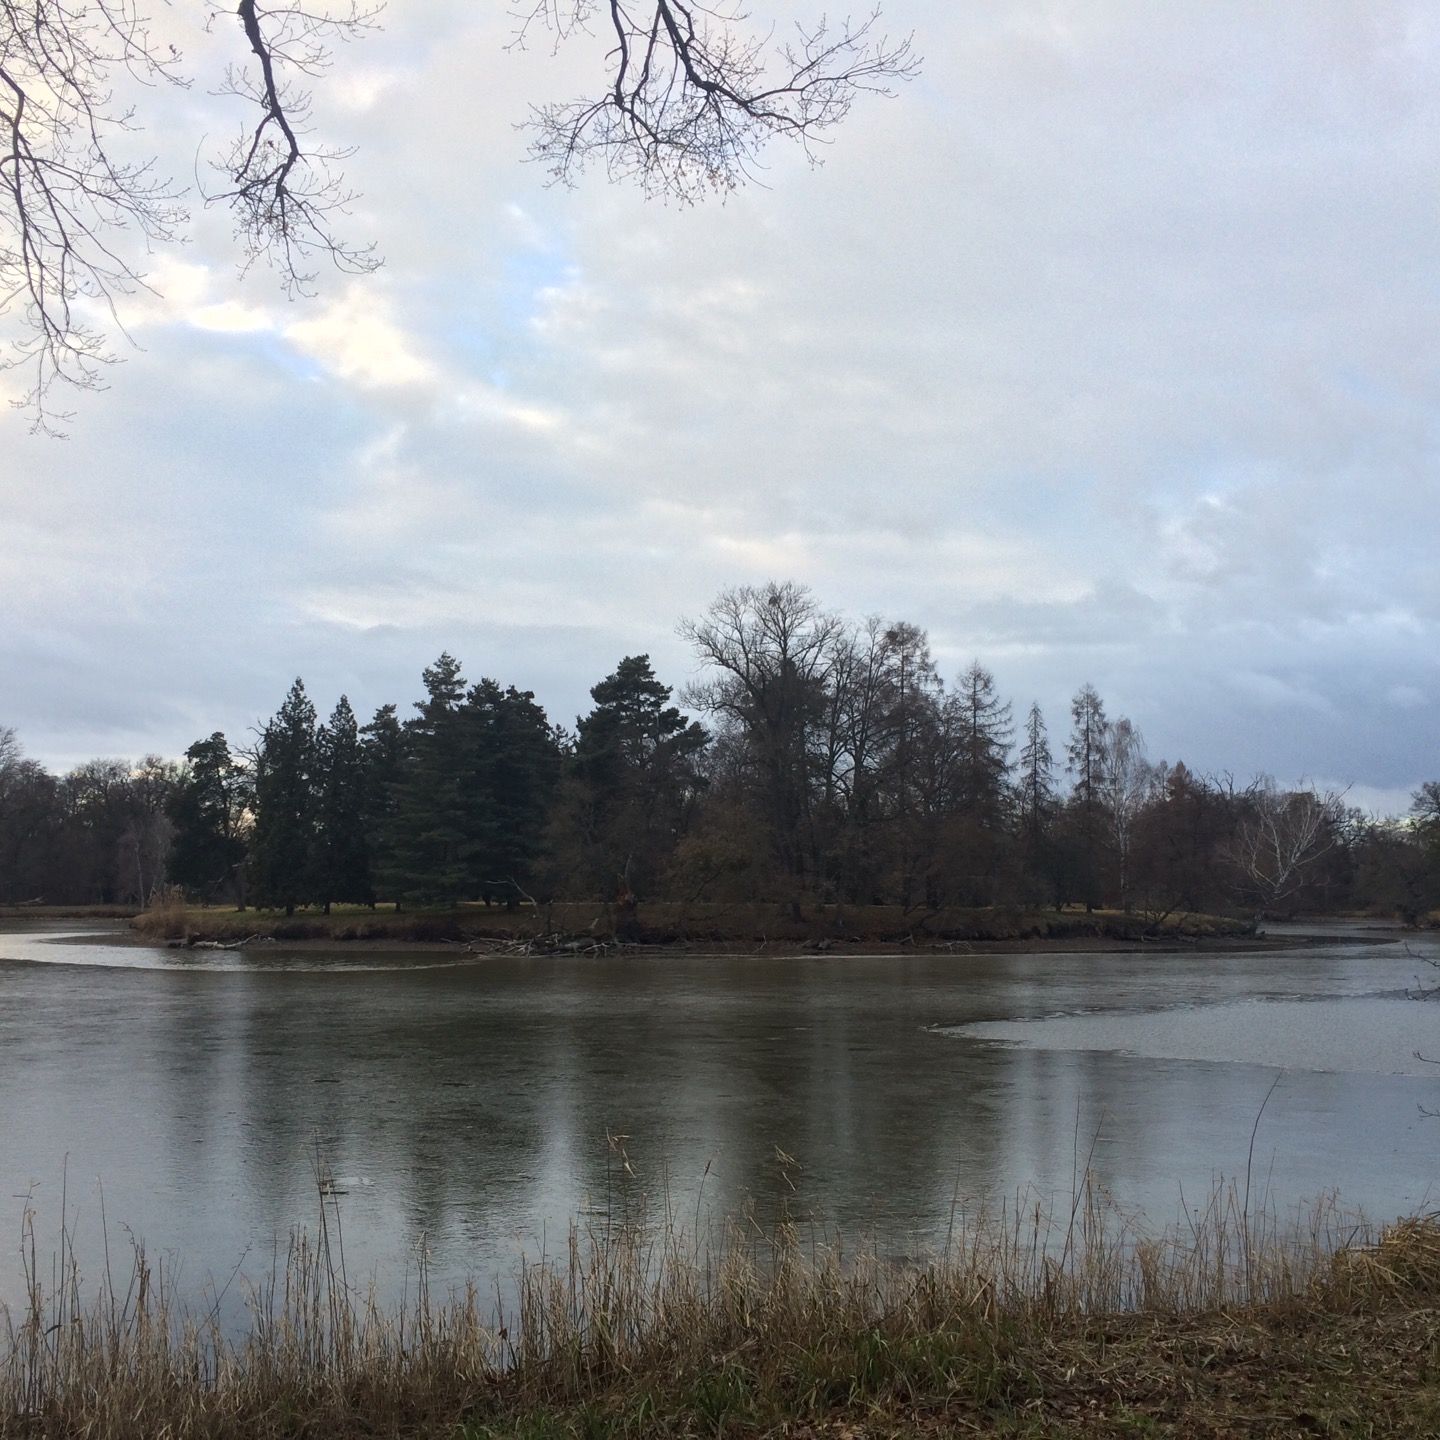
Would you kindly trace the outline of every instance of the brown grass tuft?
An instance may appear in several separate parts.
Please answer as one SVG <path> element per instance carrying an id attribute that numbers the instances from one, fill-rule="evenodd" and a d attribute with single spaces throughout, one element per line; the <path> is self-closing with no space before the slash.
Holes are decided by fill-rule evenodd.
<path id="1" fill-rule="evenodd" d="M 513 1314 L 482 1306 L 475 1289 L 433 1297 L 423 1271 L 405 1303 L 389 1306 L 347 1278 L 331 1199 L 316 1238 L 297 1233 L 276 1272 L 250 1292 L 248 1328 L 227 1334 L 213 1313 L 188 1310 L 138 1246 L 125 1279 L 85 1296 L 66 1237 L 54 1268 L 39 1263 L 30 1219 L 25 1234 L 29 1304 L 6 1321 L 7 1346 L 0 1358 L 0 1437 L 111 1440 L 373 1435 L 466 1437 L 806 1433 L 839 1435 L 856 1422 L 888 1434 L 942 1427 L 998 1434 L 1424 1434 L 1437 1416 L 1435 1303 L 1440 1291 L 1440 1230 L 1432 1219 L 1404 1220 L 1371 1240 L 1325 1200 L 1288 1224 L 1247 1215 L 1235 1190 L 1222 1188 L 1165 1234 L 1144 1234 L 1088 1181 L 1058 1213 L 1030 1201 L 956 1221 L 943 1254 L 905 1265 L 787 1225 L 764 1235 L 749 1221 L 704 1244 L 672 1227 L 610 1221 L 572 1230 L 564 1251 L 522 1265 Z M 1304 1414 L 1390 1416 L 1389 1428 L 1305 1430 Z M 1257 1431 L 1237 1420 L 1258 1408 L 1275 1423 Z"/>

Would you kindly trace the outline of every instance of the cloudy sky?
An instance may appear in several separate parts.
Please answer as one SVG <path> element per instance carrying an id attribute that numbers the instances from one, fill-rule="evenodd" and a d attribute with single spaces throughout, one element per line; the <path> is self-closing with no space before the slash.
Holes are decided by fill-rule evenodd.
<path id="1" fill-rule="evenodd" d="M 889 29 L 915 32 L 925 74 L 894 99 L 859 104 L 819 168 L 772 149 L 764 185 L 700 209 L 665 208 L 593 176 L 577 191 L 549 189 L 514 126 L 531 101 L 568 97 L 590 73 L 586 52 L 508 54 L 505 0 L 392 0 L 383 31 L 346 50 L 316 103 L 323 133 L 359 146 L 349 177 L 363 193 L 349 233 L 378 241 L 387 265 L 368 280 L 325 275 L 315 299 L 289 303 L 263 270 L 239 280 L 224 216 L 202 215 L 190 243 L 151 262 L 157 289 L 124 309 L 135 342 L 104 394 L 80 397 L 67 442 L 28 435 L 23 416 L 0 420 L 0 713 L 33 755 L 57 767 L 97 754 L 175 753 L 217 727 L 238 735 L 273 711 L 298 673 L 324 710 L 345 690 L 360 710 L 417 697 L 420 669 L 445 647 L 480 674 L 532 689 L 566 723 L 622 654 L 648 651 L 671 684 L 692 673 L 674 625 L 730 584 L 796 578 L 834 609 L 924 625 L 947 675 L 979 656 L 1019 711 L 1038 698 L 1059 738 L 1072 692 L 1087 679 L 1145 732 L 1151 754 L 1209 770 L 1348 784 L 1361 804 L 1401 809 L 1420 780 L 1440 775 L 1440 12 L 1427 0 L 1166 0 L 886 0 Z M 149 140 L 188 178 L 198 145 L 239 123 L 205 83 L 151 100 Z M 188 59 L 203 78 L 230 39 L 182 28 Z M 812 9 L 755 2 L 761 18 Z"/>

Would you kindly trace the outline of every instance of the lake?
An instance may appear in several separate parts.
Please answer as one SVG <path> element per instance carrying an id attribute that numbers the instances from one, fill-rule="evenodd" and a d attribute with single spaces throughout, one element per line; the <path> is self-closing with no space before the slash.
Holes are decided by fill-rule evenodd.
<path id="1" fill-rule="evenodd" d="M 316 1224 L 315 1153 L 333 1173 L 350 1274 L 372 1272 L 393 1292 L 424 1243 L 441 1281 L 509 1274 L 518 1250 L 556 1244 L 573 1218 L 668 1206 L 683 1224 L 752 1209 L 762 1225 L 784 1211 L 903 1256 L 942 1242 L 953 1206 L 969 1211 L 1027 1189 L 1069 1197 L 1077 1152 L 1120 1203 L 1161 1224 L 1218 1179 L 1243 1175 L 1254 1122 L 1278 1074 L 1255 1139 L 1255 1189 L 1282 1211 L 1329 1189 L 1378 1220 L 1434 1204 L 1440 1139 L 1440 1072 L 1414 1053 L 1440 1054 L 1440 1006 L 1407 999 L 1440 938 L 1352 925 L 1286 950 L 1181 953 L 746 957 L 648 953 L 598 959 L 293 950 L 181 951 L 141 946 L 82 922 L 0 922 L 0 1300 L 15 1300 L 22 1210 L 34 1206 L 42 1247 L 58 1228 L 63 1185 L 85 1266 L 98 1265 L 101 1192 L 113 1239 L 125 1225 L 196 1294 L 239 1268 L 263 1272 L 293 1226 Z"/>

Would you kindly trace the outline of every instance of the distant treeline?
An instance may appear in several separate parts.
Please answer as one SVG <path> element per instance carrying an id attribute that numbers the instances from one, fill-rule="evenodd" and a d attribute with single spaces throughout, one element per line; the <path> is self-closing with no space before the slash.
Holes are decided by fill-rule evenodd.
<path id="1" fill-rule="evenodd" d="M 423 696 L 406 716 L 389 703 L 362 726 L 344 696 L 322 722 L 299 679 L 253 744 L 234 745 L 220 732 L 193 743 L 182 762 L 95 760 L 59 778 L 24 757 L 14 732 L 0 729 L 0 903 L 143 903 L 167 885 L 198 899 L 287 908 L 394 901 L 409 905 L 595 898 L 630 907 L 650 900 L 889 904 L 913 908 L 996 905 L 1121 907 L 1159 916 L 1186 911 L 1380 910 L 1415 920 L 1440 904 L 1440 782 L 1425 783 L 1407 817 L 1367 818 L 1334 794 L 1280 790 L 1265 776 L 1245 785 L 1148 758 L 1142 735 L 1087 683 L 1072 698 L 1065 735 L 1053 739 L 1037 704 L 1018 716 L 977 661 L 948 685 L 935 668 L 924 631 L 906 623 L 850 622 L 824 610 L 804 587 L 775 584 L 729 590 L 681 630 L 704 668 L 678 707 L 644 655 L 626 657 L 591 690 L 593 705 L 571 731 L 552 724 L 532 694 L 485 678 L 471 684 L 448 653 L 422 672 Z"/>

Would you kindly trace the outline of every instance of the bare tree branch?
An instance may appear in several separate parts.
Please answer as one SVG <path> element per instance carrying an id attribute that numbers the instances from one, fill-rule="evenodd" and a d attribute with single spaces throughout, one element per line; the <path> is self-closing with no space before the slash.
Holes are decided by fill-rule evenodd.
<path id="1" fill-rule="evenodd" d="M 226 204 L 233 210 L 244 270 L 263 257 L 276 268 L 287 293 L 311 293 L 315 276 L 310 264 L 318 256 L 351 273 L 370 273 L 382 264 L 373 244 L 357 245 L 338 236 L 334 220 L 346 214 L 356 195 L 347 188 L 341 164 L 354 150 L 308 142 L 312 95 L 305 85 L 331 68 L 333 44 L 377 27 L 380 5 L 366 6 L 355 0 L 313 9 L 301 0 L 265 4 L 260 0 L 239 0 L 237 13 L 253 62 L 228 67 L 221 92 L 248 101 L 260 113 L 214 166 L 227 187 L 205 197 L 207 205 Z"/>
<path id="2" fill-rule="evenodd" d="M 124 333 L 116 302 L 146 285 L 143 264 L 156 245 L 176 241 L 187 218 L 182 192 L 157 172 L 154 159 L 125 160 L 124 134 L 135 129 L 134 112 L 114 94 L 118 81 L 187 86 L 177 49 L 156 37 L 137 0 L 0 0 L 0 320 L 0 369 L 30 369 L 18 406 L 31 412 L 34 428 L 56 434 L 67 417 L 49 403 L 54 385 L 96 389 L 113 355 L 106 334 Z M 734 0 L 516 0 L 517 46 L 538 27 L 556 43 L 602 22 L 612 40 L 602 86 L 593 97 L 534 108 L 531 155 L 549 165 L 553 179 L 571 184 L 591 159 L 601 159 L 610 178 L 636 180 L 647 193 L 692 201 L 713 190 L 724 194 L 755 175 L 764 143 L 777 135 L 795 140 L 812 159 L 859 94 L 884 93 L 919 70 L 910 38 L 892 41 L 878 33 L 878 10 L 860 21 L 795 27 L 787 40 L 750 28 L 748 14 Z M 274 267 L 287 294 L 311 293 L 320 260 L 352 274 L 373 271 L 381 262 L 373 245 L 345 239 L 338 226 L 354 198 L 342 169 L 352 150 L 312 138 L 312 86 L 331 69 L 335 46 L 376 28 L 382 0 L 206 0 L 208 26 L 231 26 L 238 59 L 227 67 L 218 94 L 242 101 L 249 118 L 212 167 L 220 181 L 203 203 L 231 208 L 244 271 L 261 258 Z"/>
<path id="3" fill-rule="evenodd" d="M 90 0 L 89 4 L 67 5 L 51 0 L 0 0 L 0 312 L 18 311 L 20 332 L 0 353 L 0 370 L 27 369 L 31 378 L 19 404 L 30 411 L 35 429 L 57 434 L 67 417 L 47 404 L 56 381 L 82 389 L 99 388 L 101 367 L 112 359 L 95 312 L 104 311 L 119 329 L 114 300 L 145 284 L 123 232 L 137 234 L 145 248 L 173 239 L 186 217 L 176 190 L 154 171 L 153 161 L 125 162 L 114 153 L 116 137 L 135 128 L 132 110 L 114 105 L 111 77 L 120 69 L 144 83 L 185 83 L 177 73 L 178 53 L 155 43 L 133 0 Z"/>
<path id="4" fill-rule="evenodd" d="M 557 43 L 602 23 L 613 37 L 606 90 L 598 96 L 532 107 L 530 157 L 546 165 L 554 182 L 571 185 L 593 160 L 603 164 L 609 179 L 638 181 L 646 193 L 691 203 L 709 193 L 725 194 L 756 178 L 761 150 L 772 137 L 791 138 L 814 164 L 829 131 L 846 117 L 856 96 L 866 93 L 885 94 L 920 70 L 912 36 L 894 40 L 878 32 L 879 9 L 858 21 L 847 18 L 835 25 L 822 18 L 811 29 L 797 23 L 789 39 L 748 31 L 749 13 L 738 3 L 709 4 L 676 0 L 530 0 L 517 12 L 516 46 L 522 46 L 536 27 L 547 30 Z"/>

